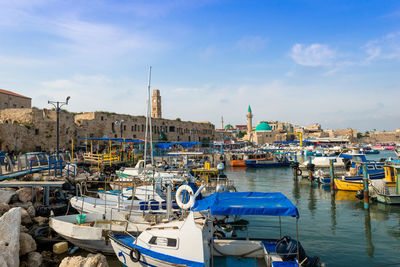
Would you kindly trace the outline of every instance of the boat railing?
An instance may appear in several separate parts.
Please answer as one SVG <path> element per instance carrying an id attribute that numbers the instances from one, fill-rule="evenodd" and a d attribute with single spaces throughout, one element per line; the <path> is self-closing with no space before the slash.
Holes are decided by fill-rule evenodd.
<path id="1" fill-rule="evenodd" d="M 246 233 L 246 240 L 249 240 L 249 228 L 252 229 L 258 229 L 275 228 L 279 228 L 280 230 L 280 239 L 282 236 L 281 226 L 263 225 L 265 226 L 253 226 L 249 227 L 249 225 L 245 224 L 232 224 L 226 223 L 228 224 L 223 224 L 219 226 L 230 225 L 233 229 L 238 228 L 239 228 L 239 231 L 245 231 Z M 244 237 L 237 236 L 229 239 L 237 239 L 239 240 L 243 238 Z M 243 229 L 244 228 L 246 229 Z"/>

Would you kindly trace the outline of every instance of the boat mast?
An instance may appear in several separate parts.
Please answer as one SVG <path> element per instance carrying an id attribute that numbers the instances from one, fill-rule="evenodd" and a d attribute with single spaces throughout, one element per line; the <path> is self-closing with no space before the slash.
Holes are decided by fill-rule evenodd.
<path id="1" fill-rule="evenodd" d="M 144 161 L 145 166 L 143 167 L 146 167 L 147 154 L 147 150 L 148 132 L 150 133 L 150 142 L 151 160 L 151 164 L 153 167 L 153 158 L 152 139 L 152 133 L 151 112 L 150 92 L 151 82 L 151 72 L 152 68 L 150 65 L 149 69 L 148 88 L 147 104 L 146 115 L 146 122 L 145 141 Z"/>

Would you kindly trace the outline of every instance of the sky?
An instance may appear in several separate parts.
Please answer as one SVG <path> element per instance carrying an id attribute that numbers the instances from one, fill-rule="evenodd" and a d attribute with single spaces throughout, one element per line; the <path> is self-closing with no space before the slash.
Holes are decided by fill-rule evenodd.
<path id="1" fill-rule="evenodd" d="M 220 128 L 222 115 L 226 124 L 245 124 L 248 105 L 253 109 L 253 125 L 260 121 L 277 120 L 304 126 L 319 122 L 326 129 L 356 128 L 360 131 L 375 129 L 390 131 L 400 127 L 400 1 L 396 0 L 259 0 L 170 0 L 67 1 L 47 0 L 0 0 L 0 88 L 32 97 L 33 106 L 50 109 L 47 100 L 62 101 L 68 96 L 72 97 L 66 109 L 73 112 L 104 111 L 136 115 L 145 115 L 149 66 L 152 66 L 151 88 L 161 90 L 163 118 L 193 121 L 210 121 Z"/>

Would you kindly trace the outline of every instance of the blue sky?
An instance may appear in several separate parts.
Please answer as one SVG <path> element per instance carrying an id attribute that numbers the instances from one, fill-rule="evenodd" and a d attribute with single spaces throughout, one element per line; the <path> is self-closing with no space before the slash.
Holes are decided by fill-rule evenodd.
<path id="1" fill-rule="evenodd" d="M 400 5 L 399 1 L 284 0 L 258 1 L 189 0 L 93 1 L 22 0 L 18 1 L 0 1 L 0 87 L 32 97 L 34 107 L 48 107 L 47 100 L 62 100 L 70 94 L 71 100 L 68 109 L 75 112 L 101 110 L 138 115 L 145 113 L 148 66 L 153 66 L 152 88 L 161 89 L 164 118 L 179 118 L 192 121 L 211 121 L 219 128 L 221 116 L 229 124 L 245 124 L 247 106 L 251 104 L 255 123 L 264 120 L 288 121 L 301 126 L 319 122 L 325 128 L 346 128 L 392 130 L 400 127 Z"/>

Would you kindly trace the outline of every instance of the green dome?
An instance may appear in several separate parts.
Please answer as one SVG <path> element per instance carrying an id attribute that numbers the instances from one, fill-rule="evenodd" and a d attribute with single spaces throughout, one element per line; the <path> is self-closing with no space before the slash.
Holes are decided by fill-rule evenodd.
<path id="1" fill-rule="evenodd" d="M 224 128 L 225 130 L 229 130 L 233 129 L 233 126 L 229 124 L 227 124 Z"/>
<path id="2" fill-rule="evenodd" d="M 272 131 L 272 129 L 269 124 L 268 124 L 264 122 L 263 122 L 259 124 L 258 124 L 255 130 L 256 131 Z"/>

